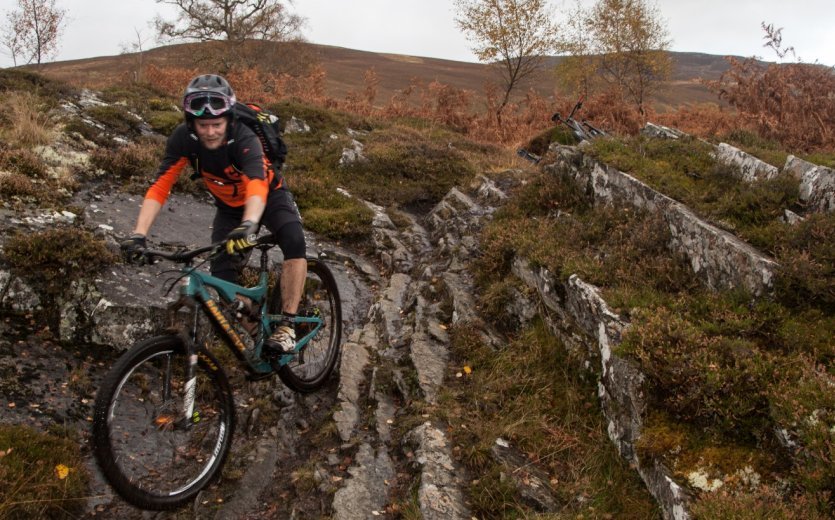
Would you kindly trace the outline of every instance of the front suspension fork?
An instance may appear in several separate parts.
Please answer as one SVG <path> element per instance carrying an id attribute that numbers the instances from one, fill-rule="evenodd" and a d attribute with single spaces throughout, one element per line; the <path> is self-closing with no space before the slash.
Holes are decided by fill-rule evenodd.
<path id="1" fill-rule="evenodd" d="M 179 418 L 174 421 L 175 427 L 179 429 L 187 429 L 200 420 L 199 411 L 195 411 L 196 382 L 197 367 L 199 358 L 196 340 L 198 332 L 198 314 L 197 303 L 192 297 L 182 296 L 168 307 L 169 331 L 177 335 L 180 339 L 186 352 L 185 383 L 182 392 L 182 403 L 178 414 Z M 171 380 L 172 376 L 172 364 L 170 358 L 166 364 L 166 372 L 163 390 L 166 402 L 172 398 Z M 186 306 L 190 311 L 190 322 L 188 328 L 179 326 L 183 321 L 177 319 L 179 310 Z"/>

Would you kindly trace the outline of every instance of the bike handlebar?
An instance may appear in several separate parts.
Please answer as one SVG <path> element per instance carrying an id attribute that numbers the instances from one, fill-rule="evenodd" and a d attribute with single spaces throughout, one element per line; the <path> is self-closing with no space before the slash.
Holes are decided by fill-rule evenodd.
<path id="1" fill-rule="evenodd" d="M 156 258 L 160 258 L 174 262 L 186 264 L 192 261 L 196 257 L 208 252 L 214 253 L 221 251 L 226 241 L 219 242 L 189 250 L 166 251 L 154 250 L 144 250 L 143 255 L 147 260 L 152 261 Z M 257 238 L 256 244 L 253 248 L 267 245 L 272 246 L 276 244 L 274 235 L 270 233 Z"/>
<path id="2" fill-rule="evenodd" d="M 567 119 L 572 119 L 575 112 L 581 108 L 584 100 L 584 96 L 581 96 L 569 114 Z"/>

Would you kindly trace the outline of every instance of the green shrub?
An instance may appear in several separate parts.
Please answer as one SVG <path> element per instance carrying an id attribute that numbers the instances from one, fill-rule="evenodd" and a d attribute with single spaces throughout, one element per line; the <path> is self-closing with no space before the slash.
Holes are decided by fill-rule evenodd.
<path id="1" fill-rule="evenodd" d="M 792 365 L 787 365 L 774 381 L 772 390 L 771 410 L 776 422 L 788 433 L 797 446 L 796 461 L 792 472 L 797 482 L 822 500 L 835 498 L 835 393 L 831 390 L 835 384 L 835 377 L 831 370 L 831 362 L 823 364 L 807 357 L 801 357 Z"/>
<path id="2" fill-rule="evenodd" d="M 0 483 L 0 518 L 30 518 L 73 519 L 82 516 L 88 495 L 89 475 L 80 452 L 78 440 L 71 439 L 66 436 L 39 432 L 27 426 L 17 425 L 0 425 Z"/>
<path id="3" fill-rule="evenodd" d="M 398 128 L 372 134 L 368 138 L 364 151 L 367 161 L 359 161 L 337 170 L 337 178 L 357 196 L 383 206 L 395 204 L 405 208 L 422 211 L 437 203 L 454 186 L 466 185 L 475 173 L 475 169 L 462 152 L 441 143 L 426 138 L 416 131 L 404 128 Z"/>
<path id="4" fill-rule="evenodd" d="M 40 296 L 52 332 L 58 331 L 60 298 L 64 296 L 74 281 L 95 275 L 101 269 L 116 262 L 119 258 L 109 251 L 103 241 L 84 229 L 72 227 L 55 227 L 47 230 L 34 232 L 19 230 L 7 240 L 2 252 L 2 259 L 17 274 L 28 280 Z"/>
<path id="5" fill-rule="evenodd" d="M 648 376 L 651 393 L 660 405 L 676 419 L 709 428 L 729 437 L 740 436 L 740 441 L 748 441 L 766 434 L 772 424 L 768 415 L 768 388 L 777 368 L 776 356 L 757 340 L 769 335 L 768 330 L 756 330 L 765 323 L 743 296 L 731 298 L 706 293 L 698 300 L 684 298 L 670 306 L 647 309 L 638 315 L 624 338 L 621 349 L 640 360 L 643 372 Z"/>
<path id="6" fill-rule="evenodd" d="M 117 149 L 108 149 L 100 148 L 95 150 L 90 156 L 90 163 L 93 168 L 104 170 L 109 178 L 119 179 L 125 181 L 134 181 L 146 187 L 151 179 L 162 157 L 164 149 L 160 143 L 149 141 L 136 142 Z"/>
<path id="7" fill-rule="evenodd" d="M 776 256 L 780 268 L 775 284 L 779 298 L 790 306 L 800 308 L 816 307 L 831 315 L 835 314 L 835 213 L 810 215 L 806 220 L 793 226 L 787 226 L 776 241 Z"/>
<path id="8" fill-rule="evenodd" d="M 373 214 L 367 207 L 351 207 L 351 204 L 338 208 L 317 207 L 308 209 L 303 213 L 305 226 L 319 234 L 335 240 L 360 241 L 370 236 L 370 224 Z"/>
<path id="9" fill-rule="evenodd" d="M 170 135 L 177 126 L 183 122 L 183 115 L 178 111 L 151 111 L 146 115 L 146 119 L 149 125 L 154 131 L 163 135 Z"/>

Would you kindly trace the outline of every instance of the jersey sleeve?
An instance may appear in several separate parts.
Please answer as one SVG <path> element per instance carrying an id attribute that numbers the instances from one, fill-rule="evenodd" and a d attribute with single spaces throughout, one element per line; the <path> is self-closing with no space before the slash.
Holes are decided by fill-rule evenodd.
<path id="1" fill-rule="evenodd" d="M 167 140 L 165 154 L 157 170 L 156 179 L 146 192 L 145 198 L 155 200 L 161 204 L 165 203 L 178 177 L 189 163 L 188 150 L 188 141 L 190 137 L 185 124 L 181 124 L 172 133 Z"/>

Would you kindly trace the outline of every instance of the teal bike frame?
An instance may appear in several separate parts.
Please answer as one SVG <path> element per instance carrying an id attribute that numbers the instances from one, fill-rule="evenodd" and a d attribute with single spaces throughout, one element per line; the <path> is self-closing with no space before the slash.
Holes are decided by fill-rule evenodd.
<path id="1" fill-rule="evenodd" d="M 258 284 L 252 287 L 244 287 L 213 276 L 191 265 L 193 258 L 199 254 L 213 250 L 216 245 L 181 253 L 169 253 L 150 251 L 145 254 L 150 257 L 156 256 L 186 264 L 181 269 L 182 275 L 180 280 L 179 299 L 169 306 L 169 321 L 183 340 L 189 355 L 188 381 L 192 381 L 202 349 L 195 341 L 198 336 L 198 312 L 205 312 L 213 321 L 225 337 L 225 343 L 243 364 L 253 380 L 270 376 L 279 368 L 302 356 L 304 346 L 315 337 L 324 325 L 324 321 L 316 312 L 313 316 L 298 315 L 288 319 L 305 332 L 297 341 L 294 351 L 280 356 L 272 363 L 262 358 L 264 339 L 269 337 L 277 323 L 288 318 L 281 314 L 269 314 L 267 294 L 269 278 L 267 253 L 272 244 L 255 246 L 261 253 Z M 230 321 L 236 319 L 229 316 L 220 309 L 235 301 L 238 295 L 244 296 L 259 305 L 259 333 L 255 334 L 253 347 L 249 347 Z M 185 334 L 176 327 L 178 310 L 183 307 L 191 309 L 193 316 L 189 334 Z M 185 420 L 192 420 L 194 388 L 186 387 L 185 391 L 184 408 Z M 216 290 L 220 303 L 216 300 L 209 288 Z M 203 361 L 211 361 L 208 356 L 203 356 Z"/>

